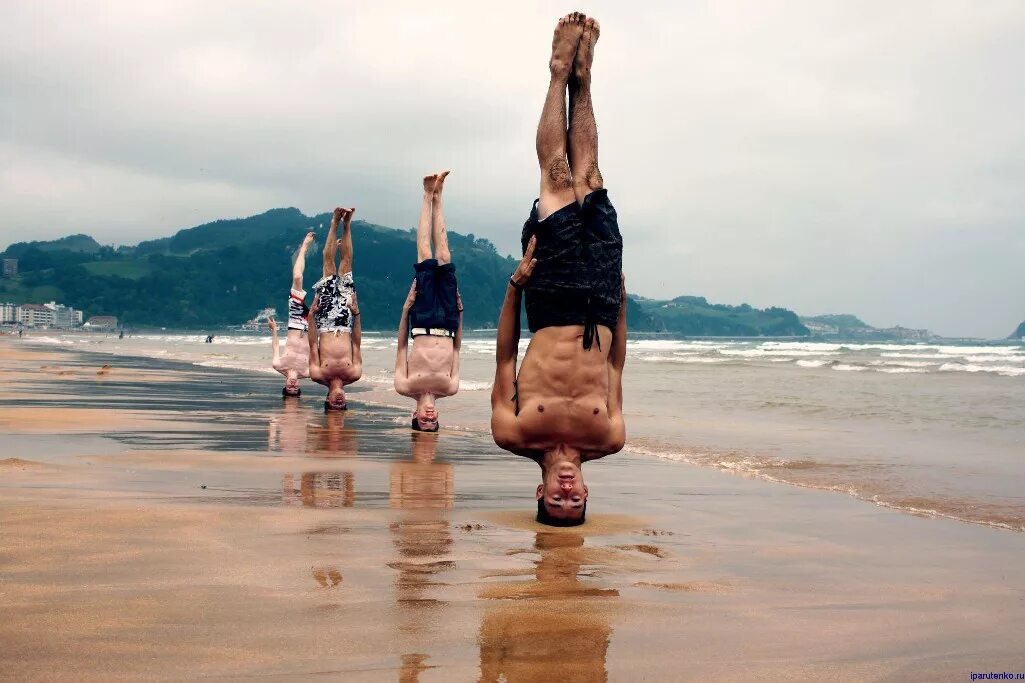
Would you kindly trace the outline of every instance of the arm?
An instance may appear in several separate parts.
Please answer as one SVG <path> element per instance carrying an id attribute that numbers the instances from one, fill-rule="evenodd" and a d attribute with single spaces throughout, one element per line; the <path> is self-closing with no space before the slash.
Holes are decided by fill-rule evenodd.
<path id="1" fill-rule="evenodd" d="M 398 330 L 394 386 L 397 393 L 404 396 L 410 396 L 408 377 L 408 363 L 407 356 L 409 333 L 408 324 L 409 312 L 415 300 L 416 290 L 416 280 L 414 279 L 403 306 Z"/>
<path id="2" fill-rule="evenodd" d="M 450 381 L 447 395 L 454 395 L 459 391 L 460 353 L 463 329 L 463 308 L 461 298 L 457 290 L 457 308 L 459 315 L 459 323 L 453 341 L 453 355 L 452 364 L 450 372 Z"/>
<path id="3" fill-rule="evenodd" d="M 323 383 L 319 353 L 319 332 L 317 327 L 315 314 L 319 306 L 319 293 L 315 297 L 307 317 L 308 323 L 308 332 L 307 336 L 310 348 L 309 359 L 309 372 L 310 378 L 319 383 Z"/>
<path id="4" fill-rule="evenodd" d="M 608 360 L 608 384 L 609 388 L 607 410 L 610 423 L 609 439 L 606 448 L 606 454 L 620 451 L 625 443 L 625 424 L 622 412 L 622 379 L 626 358 L 627 323 L 626 317 L 627 303 L 624 276 L 622 280 L 621 305 L 618 320 L 614 332 Z"/>
<path id="5" fill-rule="evenodd" d="M 352 354 L 354 365 L 354 377 L 350 382 L 355 382 L 361 377 L 362 373 L 361 338 L 361 320 L 358 301 L 354 290 L 352 299 L 350 303 L 350 311 L 353 317 L 353 329 L 350 338 Z"/>
<path id="6" fill-rule="evenodd" d="M 536 238 L 532 238 L 521 262 L 513 274 L 507 287 L 499 319 L 496 344 L 496 372 L 492 394 L 492 431 L 496 444 L 505 449 L 516 452 L 522 448 L 514 397 L 516 393 L 516 368 L 520 331 L 521 288 L 527 282 L 537 262 L 533 257 Z"/>
<path id="7" fill-rule="evenodd" d="M 268 323 L 270 328 L 272 340 L 272 367 L 277 368 L 280 361 L 280 356 L 279 341 L 276 323 L 273 318 L 269 318 Z"/>

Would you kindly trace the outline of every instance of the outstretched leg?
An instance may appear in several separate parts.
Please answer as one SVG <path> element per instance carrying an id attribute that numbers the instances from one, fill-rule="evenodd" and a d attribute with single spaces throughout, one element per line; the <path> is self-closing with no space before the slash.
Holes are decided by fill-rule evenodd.
<path id="1" fill-rule="evenodd" d="M 337 252 L 337 228 L 345 209 L 337 206 L 334 210 L 328 234 L 325 243 L 323 253 L 323 268 L 322 273 L 323 277 L 328 277 L 336 274 L 337 272 L 335 257 Z"/>
<path id="2" fill-rule="evenodd" d="M 582 203 L 587 194 L 603 187 L 603 181 L 598 165 L 598 139 L 591 95 L 591 69 L 595 44 L 599 38 L 600 26 L 594 18 L 586 18 L 573 65 L 573 72 L 568 84 L 569 94 L 569 155 L 574 194 L 577 201 Z"/>
<path id="3" fill-rule="evenodd" d="M 566 93 L 574 58 L 583 28 L 584 15 L 574 12 L 560 19 L 554 33 L 550 69 L 551 78 L 536 135 L 536 148 L 541 174 L 538 214 L 541 220 L 574 201 L 575 197 L 567 155 L 567 136 Z"/>
<path id="4" fill-rule="evenodd" d="M 343 274 L 351 272 L 353 267 L 353 249 L 351 231 L 351 220 L 355 210 L 354 208 L 346 208 L 342 214 L 343 232 L 342 237 L 339 241 L 339 246 L 341 250 L 340 271 Z"/>
<path id="5" fill-rule="evenodd" d="M 423 185 L 424 193 L 417 230 L 417 262 L 421 262 L 432 258 L 431 238 L 432 228 L 432 206 L 434 199 L 434 190 L 437 179 L 437 174 L 423 177 Z"/>
<path id="6" fill-rule="evenodd" d="M 451 257 L 447 237 L 447 229 L 443 212 L 442 195 L 444 180 L 451 171 L 443 171 L 437 175 L 433 193 L 432 216 L 432 231 L 434 254 L 441 265 L 451 262 Z"/>
<path id="7" fill-rule="evenodd" d="M 295 261 L 293 265 L 292 280 L 292 288 L 298 291 L 303 291 L 303 279 L 306 255 L 307 249 L 313 241 L 315 236 L 312 231 L 307 233 L 297 252 Z"/>

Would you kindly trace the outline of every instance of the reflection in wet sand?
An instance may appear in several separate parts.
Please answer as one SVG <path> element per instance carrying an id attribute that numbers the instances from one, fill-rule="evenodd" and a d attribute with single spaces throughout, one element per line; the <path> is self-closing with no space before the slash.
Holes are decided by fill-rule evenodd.
<path id="1" fill-rule="evenodd" d="M 399 676 L 399 683 L 417 683 L 419 680 L 419 675 L 427 670 L 435 667 L 424 664 L 429 656 L 423 654 L 415 653 L 402 655 L 402 664 Z"/>
<path id="2" fill-rule="evenodd" d="M 305 452 L 307 447 L 307 413 L 296 399 L 283 400 L 281 410 L 271 415 L 268 427 L 268 450 L 295 453 Z"/>
<path id="3" fill-rule="evenodd" d="M 329 412 L 324 414 L 322 423 L 307 424 L 305 414 L 297 401 L 285 401 L 281 414 L 272 418 L 269 430 L 269 449 L 303 452 L 309 444 L 311 455 L 325 457 L 341 456 L 358 457 L 358 438 L 355 430 L 345 430 L 345 413 Z M 304 507 L 327 508 L 352 507 L 356 499 L 354 474 L 348 471 L 336 472 L 312 472 L 284 474 L 282 482 L 282 502 L 286 505 L 300 505 Z"/>
<path id="4" fill-rule="evenodd" d="M 345 424 L 345 413 L 341 411 L 328 411 L 322 414 L 321 419 L 309 425 L 307 435 L 308 443 L 307 452 L 316 457 L 354 457 L 358 455 L 358 443 L 357 432 L 354 428 L 346 429 Z"/>
<path id="5" fill-rule="evenodd" d="M 282 481 L 282 502 L 287 506 L 298 506 L 320 508 L 352 507 L 355 502 L 354 474 L 350 472 L 305 472 L 300 474 L 286 473 Z"/>
<path id="6" fill-rule="evenodd" d="M 408 649 L 421 650 L 429 634 L 432 622 L 438 620 L 438 610 L 444 607 L 445 601 L 431 595 L 431 587 L 445 585 L 437 579 L 439 574 L 456 566 L 453 561 L 445 559 L 454 543 L 444 511 L 453 507 L 455 494 L 452 464 L 435 462 L 438 434 L 414 432 L 411 436 L 411 460 L 394 464 L 390 471 L 389 499 L 391 507 L 404 511 L 402 519 L 390 525 L 393 544 L 398 553 L 398 560 L 388 563 L 389 567 L 397 571 L 395 584 L 400 616 L 400 630 L 410 638 Z M 429 656 L 418 652 L 403 655 L 400 681 L 417 681 L 420 673 L 430 667 L 423 664 Z"/>
<path id="7" fill-rule="evenodd" d="M 492 586 L 481 593 L 483 598 L 515 601 L 488 608 L 482 620 L 479 636 L 481 681 L 533 681 L 550 680 L 557 671 L 559 680 L 578 681 L 607 681 L 606 658 L 612 630 L 608 620 L 609 599 L 618 596 L 618 591 L 579 580 L 589 572 L 581 570 L 589 564 L 583 536 L 564 532 L 537 532 L 534 547 L 541 555 L 535 563 L 534 580 Z"/>

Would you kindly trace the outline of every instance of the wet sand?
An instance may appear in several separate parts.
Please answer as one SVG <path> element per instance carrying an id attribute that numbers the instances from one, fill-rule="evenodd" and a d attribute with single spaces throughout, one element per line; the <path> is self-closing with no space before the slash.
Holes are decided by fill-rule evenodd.
<path id="1" fill-rule="evenodd" d="M 0 341 L 0 620 L 0 678 L 94 680 L 214 676 L 295 678 L 318 675 L 347 680 L 687 680 L 726 676 L 741 679 L 967 679 L 972 671 L 1025 671 L 1025 534 L 931 518 L 920 518 L 822 492 L 780 486 L 646 457 L 612 457 L 588 467 L 589 522 L 577 530 L 541 528 L 530 519 L 538 468 L 471 434 L 410 435 L 402 412 L 362 405 L 354 390 L 349 413 L 320 412 L 320 388 L 306 387 L 301 401 L 281 401 L 277 378 L 159 361 L 66 352 L 40 354 L 9 339 Z"/>

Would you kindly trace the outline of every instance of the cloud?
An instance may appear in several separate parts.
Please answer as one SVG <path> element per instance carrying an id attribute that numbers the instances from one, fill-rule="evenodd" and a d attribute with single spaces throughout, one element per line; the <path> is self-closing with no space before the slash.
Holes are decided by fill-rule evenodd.
<path id="1" fill-rule="evenodd" d="M 947 334 L 1003 335 L 1025 316 L 1018 290 L 1025 247 L 1020 228 L 1025 210 L 1025 95 L 1015 69 L 1025 58 L 1025 8 L 1018 2 L 752 3 L 595 3 L 588 9 L 602 20 L 594 83 L 603 175 L 621 215 L 631 289 L 654 297 L 691 293 L 726 302 L 789 306 L 806 313 L 851 311 L 878 325 L 928 326 Z M 419 177 L 428 170 L 454 168 L 446 207 L 452 229 L 489 237 L 510 253 L 538 185 L 532 138 L 544 93 L 551 26 L 558 13 L 574 9 L 541 3 L 482 8 L 478 3 L 266 3 L 114 2 L 86 5 L 5 3 L 0 18 L 0 243 L 86 231 L 105 242 L 130 243 L 209 220 L 293 204 L 310 214 L 351 202 L 367 220 L 404 228 L 416 222 Z"/>

